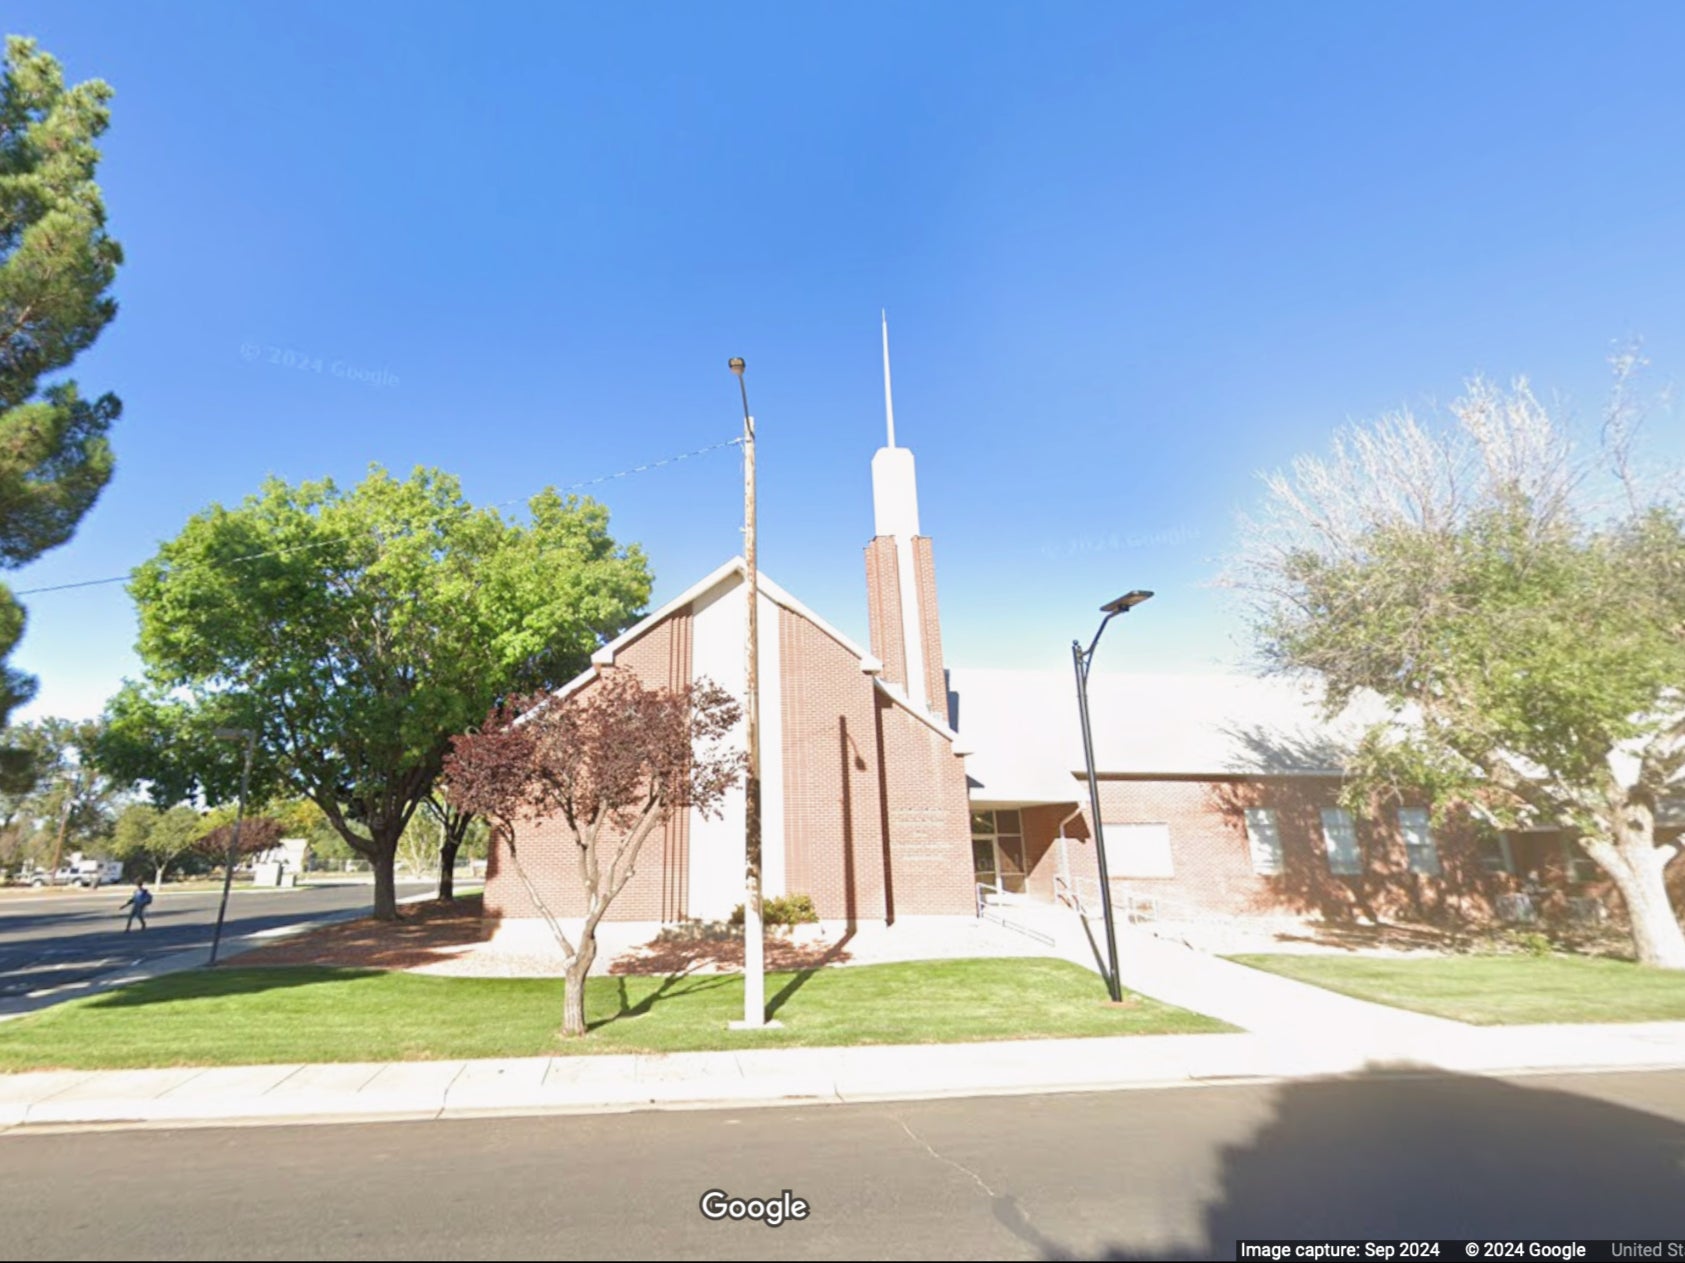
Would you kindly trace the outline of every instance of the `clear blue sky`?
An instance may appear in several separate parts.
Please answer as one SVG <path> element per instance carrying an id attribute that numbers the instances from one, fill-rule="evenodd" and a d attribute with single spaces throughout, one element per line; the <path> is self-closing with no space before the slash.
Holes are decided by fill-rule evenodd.
<path id="1" fill-rule="evenodd" d="M 921 4 L 741 5 L 13 3 L 4 29 L 37 37 L 75 80 L 101 76 L 117 90 L 101 174 L 114 231 L 126 248 L 118 319 L 73 370 L 85 388 L 122 396 L 116 478 L 73 542 L 12 577 L 20 588 L 124 573 L 210 501 L 238 501 L 270 474 L 356 481 L 370 461 L 455 471 L 476 503 L 504 501 L 731 438 L 741 423 L 727 357 L 745 355 L 761 437 L 763 569 L 864 642 L 863 546 L 871 532 L 869 461 L 883 434 L 877 312 L 890 310 L 899 437 L 919 458 L 923 527 L 934 538 L 950 663 L 1061 666 L 1105 599 L 1134 586 L 1160 595 L 1107 638 L 1099 669 L 1206 670 L 1238 658 L 1237 623 L 1209 581 L 1263 469 L 1324 446 L 1336 425 L 1455 392 L 1468 373 L 1527 374 L 1595 412 L 1611 341 L 1641 334 L 1661 380 L 1685 367 L 1685 6 L 1519 4 Z M 733 449 L 609 486 L 616 536 L 645 544 L 663 601 L 740 549 L 740 465 Z M 129 599 L 115 586 L 27 597 L 32 621 L 16 662 L 43 679 L 34 713 L 90 714 L 137 664 Z M 268 364 L 270 346 L 322 361 L 322 372 Z"/>

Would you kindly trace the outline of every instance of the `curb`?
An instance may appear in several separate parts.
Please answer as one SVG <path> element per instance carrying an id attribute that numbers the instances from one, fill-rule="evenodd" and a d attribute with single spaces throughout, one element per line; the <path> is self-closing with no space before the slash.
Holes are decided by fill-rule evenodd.
<path id="1" fill-rule="evenodd" d="M 0 1076 L 0 1135 L 71 1130 L 456 1120 L 663 1111 L 875 1104 L 928 1100 L 1255 1085 L 1362 1075 L 1516 1077 L 1685 1070 L 1685 1054 L 1620 1061 L 1511 1064 L 1497 1057 L 1480 1066 L 1476 1056 L 1404 1057 L 1355 1048 L 1321 1053 L 1245 1034 L 1117 1037 L 1130 1044 L 1084 1050 L 1100 1060 L 1118 1051 L 1143 1063 L 1108 1074 L 1090 1065 L 1065 1065 L 1063 1073 L 1024 1074 L 1024 1060 L 1061 1052 L 1053 1040 L 991 1045 L 938 1045 L 685 1054 L 610 1054 L 472 1061 L 228 1067 L 105 1072 L 49 1071 Z M 995 1061 L 965 1083 L 966 1051 Z M 1134 1044 L 1158 1039 L 1225 1043 Z"/>

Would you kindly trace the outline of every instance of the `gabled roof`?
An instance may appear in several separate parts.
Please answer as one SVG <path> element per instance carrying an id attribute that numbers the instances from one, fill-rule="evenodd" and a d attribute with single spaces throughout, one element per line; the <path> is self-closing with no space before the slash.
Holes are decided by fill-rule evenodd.
<path id="1" fill-rule="evenodd" d="M 877 690 L 956 746 L 956 753 L 967 753 L 954 729 L 914 704 L 901 686 L 879 678 L 884 664 L 762 572 L 758 574 L 759 592 L 774 603 L 805 620 L 858 660 L 862 671 L 872 677 Z M 747 582 L 747 563 L 739 555 L 726 562 L 594 652 L 591 667 L 553 692 L 555 698 L 564 698 L 597 677 L 603 667 L 612 666 L 618 653 L 669 617 L 725 585 Z"/>
<path id="2" fill-rule="evenodd" d="M 595 651 L 591 658 L 591 667 L 554 691 L 553 697 L 566 697 L 598 676 L 601 668 L 612 666 L 618 653 L 665 620 L 723 586 L 747 582 L 747 563 L 741 555 L 729 560 Z M 882 668 L 882 663 L 860 647 L 838 629 L 805 606 L 762 572 L 757 573 L 759 592 L 775 604 L 806 620 L 859 660 L 862 671 L 875 676 Z"/>

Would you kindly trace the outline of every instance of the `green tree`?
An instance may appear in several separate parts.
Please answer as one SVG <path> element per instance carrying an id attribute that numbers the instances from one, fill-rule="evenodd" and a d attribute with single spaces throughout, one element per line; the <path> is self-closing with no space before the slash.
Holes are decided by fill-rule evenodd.
<path id="1" fill-rule="evenodd" d="M 458 856 L 465 853 L 468 858 L 484 858 L 489 840 L 489 828 L 482 819 L 455 806 L 441 783 L 412 819 L 401 845 L 409 850 L 408 867 L 419 873 L 437 868 L 439 875 L 437 899 L 442 903 L 454 900 L 454 874 Z"/>
<path id="2" fill-rule="evenodd" d="M 94 341 L 117 311 L 107 291 L 123 258 L 119 245 L 107 235 L 103 200 L 93 175 L 101 153 L 94 143 L 108 126 L 110 87 L 97 80 L 66 88 L 59 63 L 29 39 L 9 37 L 0 78 L 0 566 L 17 567 L 68 540 L 109 479 L 113 463 L 106 435 L 121 406 L 111 393 L 85 401 L 72 380 L 43 385 L 43 377 L 66 367 Z M 24 631 L 25 613 L 10 592 L 0 587 L 0 721 L 35 693 L 34 679 L 4 664 Z"/>
<path id="3" fill-rule="evenodd" d="M 1391 705 L 1393 718 L 1369 731 L 1354 760 L 1354 796 L 1382 787 L 1426 789 L 1441 807 L 1458 802 L 1501 824 L 1570 828 L 1624 898 L 1637 956 L 1646 964 L 1685 969 L 1685 937 L 1668 897 L 1662 870 L 1678 848 L 1659 841 L 1656 827 L 1663 800 L 1685 793 L 1685 520 L 1672 479 L 1648 484 L 1634 473 L 1636 416 L 1627 388 L 1634 359 L 1617 359 L 1621 385 L 1605 422 L 1601 457 L 1583 453 L 1522 380 L 1507 392 L 1478 381 L 1452 409 L 1457 425 L 1434 432 L 1406 413 L 1341 435 L 1331 459 L 1303 458 L 1268 480 L 1268 508 L 1252 523 L 1232 579 L 1251 594 L 1255 630 L 1266 660 L 1277 669 L 1312 671 L 1326 681 L 1331 709 L 1368 690 Z"/>
<path id="4" fill-rule="evenodd" d="M 116 816 L 111 842 L 112 855 L 130 865 L 151 867 L 155 886 L 163 883 L 170 867 L 200 844 L 206 831 L 201 814 L 190 806 L 180 805 L 164 810 L 143 802 L 129 804 Z"/>
<path id="5" fill-rule="evenodd" d="M 20 814 L 35 822 L 35 860 L 56 871 L 68 850 L 94 848 L 109 838 L 120 788 L 95 761 L 94 752 L 104 730 L 101 721 L 74 721 L 50 716 L 33 725 L 36 763 L 40 773 L 36 788 L 20 807 Z"/>
<path id="6" fill-rule="evenodd" d="M 0 735 L 0 867 L 8 869 L 16 865 L 37 827 L 30 810 L 42 786 L 47 770 L 47 745 L 44 733 L 38 724 L 26 723 L 7 727 Z"/>
<path id="7" fill-rule="evenodd" d="M 107 711 L 112 731 L 100 757 L 127 780 L 151 782 L 156 800 L 230 801 L 238 782 L 240 745 L 213 739 L 217 727 L 249 728 L 259 735 L 251 789 L 254 800 L 307 795 L 339 835 L 375 868 L 375 916 L 395 918 L 394 858 L 399 839 L 417 808 L 432 792 L 451 739 L 511 693 L 553 686 L 584 669 L 594 648 L 629 624 L 647 601 L 651 579 L 641 550 L 615 546 L 602 505 L 545 491 L 532 499 L 525 525 L 467 504 L 454 477 L 423 469 L 401 482 L 377 466 L 356 489 L 344 493 L 330 481 L 292 486 L 274 479 L 235 510 L 213 505 L 138 570 L 130 588 L 138 607 L 145 682 L 126 685 Z"/>

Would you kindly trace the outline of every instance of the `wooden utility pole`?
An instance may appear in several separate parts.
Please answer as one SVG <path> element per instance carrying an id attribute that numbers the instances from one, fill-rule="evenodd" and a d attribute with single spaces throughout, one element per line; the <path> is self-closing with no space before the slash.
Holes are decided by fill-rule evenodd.
<path id="1" fill-rule="evenodd" d="M 759 734 L 758 647 L 758 568 L 756 548 L 756 479 L 754 422 L 749 410 L 744 379 L 745 361 L 734 357 L 728 365 L 739 381 L 744 417 L 745 519 L 745 553 L 747 602 L 745 703 L 747 762 L 745 781 L 745 881 L 744 926 L 745 944 L 744 1019 L 732 1025 L 740 1029 L 758 1029 L 766 1024 L 761 886 L 762 839 Z"/>

